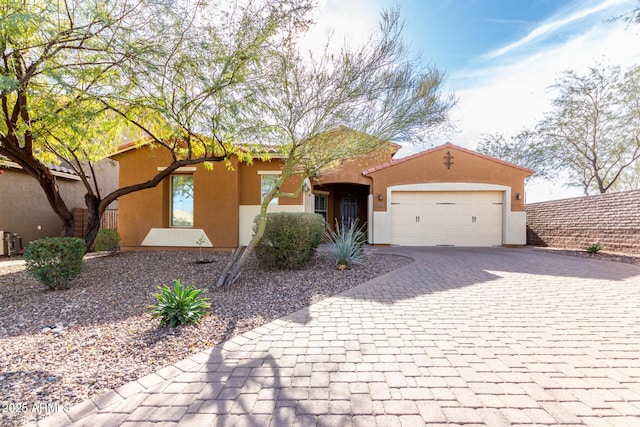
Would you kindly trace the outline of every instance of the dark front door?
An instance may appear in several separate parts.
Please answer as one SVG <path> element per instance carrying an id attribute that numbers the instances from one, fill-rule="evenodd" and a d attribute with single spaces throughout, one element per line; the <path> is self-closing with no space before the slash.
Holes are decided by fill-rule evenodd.
<path id="1" fill-rule="evenodd" d="M 349 195 L 342 197 L 340 201 L 340 221 L 342 229 L 350 227 L 352 223 L 358 219 L 358 202 L 356 197 Z"/>

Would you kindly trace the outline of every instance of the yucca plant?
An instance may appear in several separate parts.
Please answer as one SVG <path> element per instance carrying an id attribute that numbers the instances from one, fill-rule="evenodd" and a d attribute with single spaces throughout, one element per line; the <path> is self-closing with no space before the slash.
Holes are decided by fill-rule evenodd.
<path id="1" fill-rule="evenodd" d="M 209 298 L 199 297 L 203 290 L 194 288 L 193 285 L 188 285 L 186 288 L 182 286 L 180 280 L 173 280 L 173 289 L 166 285 L 158 286 L 159 291 L 155 296 L 158 302 L 150 306 L 151 312 L 153 318 L 160 318 L 161 325 L 167 325 L 172 328 L 180 325 L 184 325 L 192 323 L 196 325 L 209 307 Z"/>
<path id="2" fill-rule="evenodd" d="M 352 264 L 361 264 L 365 253 L 366 236 L 361 227 L 358 227 L 358 221 L 354 220 L 347 228 L 336 222 L 336 231 L 331 230 L 327 230 L 326 235 L 330 247 L 336 259 L 336 264 L 339 270 L 347 269 Z"/>

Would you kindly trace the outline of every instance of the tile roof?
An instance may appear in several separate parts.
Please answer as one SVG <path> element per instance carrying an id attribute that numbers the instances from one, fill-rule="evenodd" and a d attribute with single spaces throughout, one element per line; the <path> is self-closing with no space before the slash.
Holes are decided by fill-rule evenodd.
<path id="1" fill-rule="evenodd" d="M 78 174 L 73 169 L 60 165 L 49 164 L 47 167 L 51 172 L 65 175 L 69 175 L 74 177 L 78 177 Z M 3 156 L 0 156 L 0 164 L 3 164 L 5 166 L 17 169 L 22 169 L 22 167 L 16 163 Z"/>

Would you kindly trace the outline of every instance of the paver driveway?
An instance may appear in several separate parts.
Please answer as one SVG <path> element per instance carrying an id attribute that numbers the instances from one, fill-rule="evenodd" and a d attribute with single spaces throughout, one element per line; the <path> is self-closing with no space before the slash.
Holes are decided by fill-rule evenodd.
<path id="1" fill-rule="evenodd" d="M 336 426 L 509 425 L 640 425 L 640 266 L 555 255 L 528 249 L 486 248 L 388 248 L 383 251 L 412 256 L 416 262 L 287 317 L 271 323 L 95 399 L 79 404 L 69 412 L 44 419 L 40 425 L 66 424 L 75 420 L 77 425 L 140 425 L 157 422 L 199 426 L 264 425 Z"/>

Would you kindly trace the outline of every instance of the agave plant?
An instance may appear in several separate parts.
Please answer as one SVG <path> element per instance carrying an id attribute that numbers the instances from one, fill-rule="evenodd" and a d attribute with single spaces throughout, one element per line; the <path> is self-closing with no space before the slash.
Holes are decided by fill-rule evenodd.
<path id="1" fill-rule="evenodd" d="M 596 243 L 591 245 L 586 248 L 586 251 L 591 254 L 595 254 L 599 253 L 602 249 L 602 246 L 598 243 Z"/>
<path id="2" fill-rule="evenodd" d="M 336 264 L 339 270 L 347 269 L 352 264 L 361 264 L 365 251 L 366 236 L 361 227 L 358 227 L 358 221 L 354 220 L 347 228 L 336 222 L 336 231 L 331 230 L 327 230 L 326 236 L 333 253 L 336 258 Z"/>
<path id="3" fill-rule="evenodd" d="M 190 323 L 197 324 L 206 311 L 210 307 L 209 298 L 199 297 L 203 290 L 194 288 L 193 285 L 188 285 L 186 288 L 182 286 L 180 280 L 173 280 L 173 289 L 166 285 L 158 286 L 159 293 L 154 294 L 158 302 L 150 306 L 152 317 L 156 318 L 160 317 L 161 325 L 167 325 L 172 328 L 179 325 L 185 325 Z"/>

